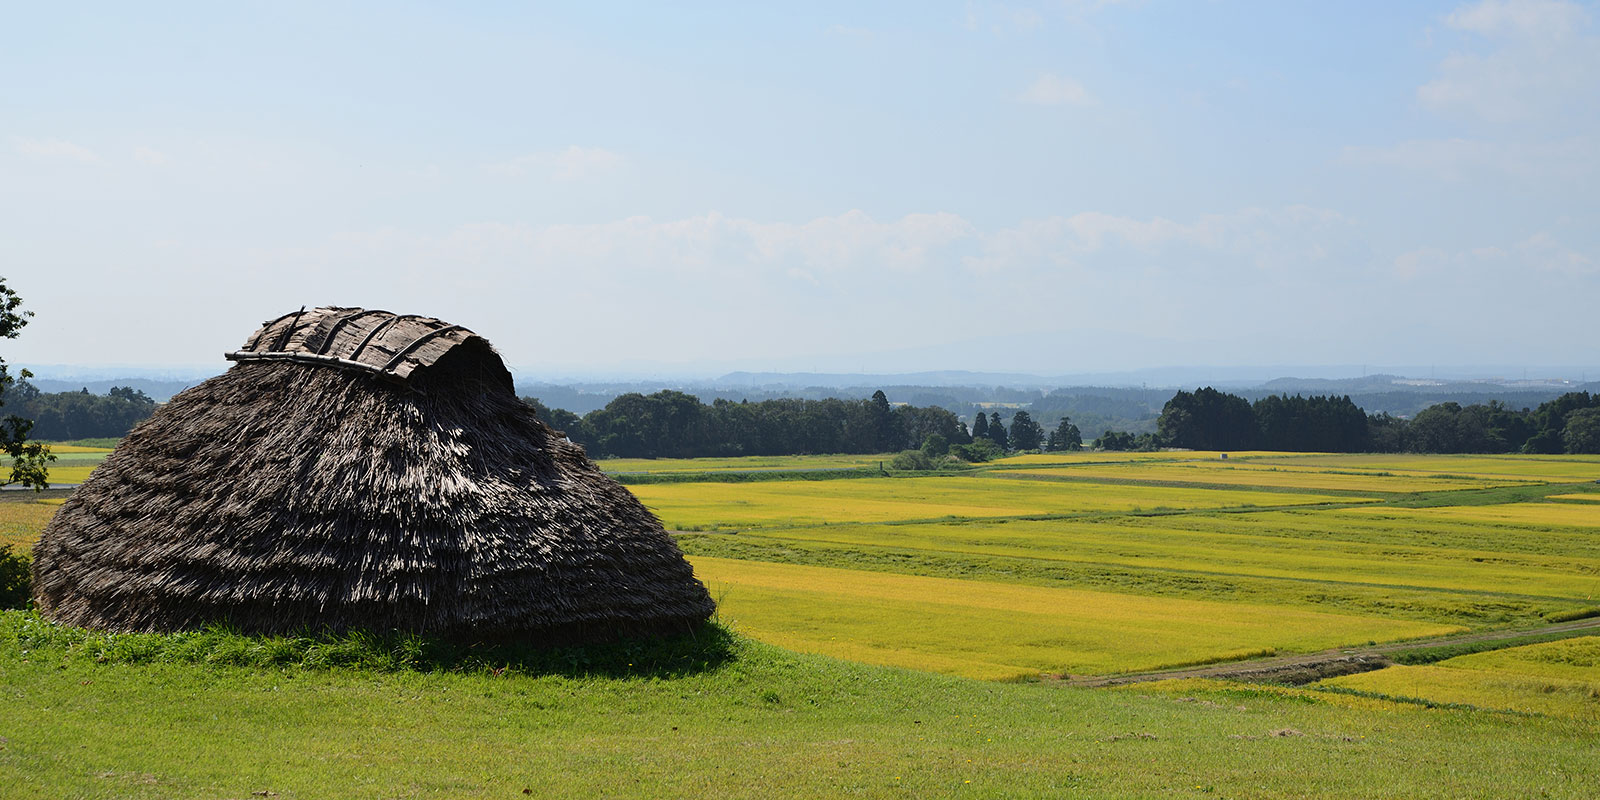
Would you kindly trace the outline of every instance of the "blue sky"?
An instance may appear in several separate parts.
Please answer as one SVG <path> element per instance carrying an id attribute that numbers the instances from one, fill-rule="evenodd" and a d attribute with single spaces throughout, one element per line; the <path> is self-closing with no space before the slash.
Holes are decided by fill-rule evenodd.
<path id="1" fill-rule="evenodd" d="M 996 369 L 1059 373 L 1177 365 L 1442 364 L 1597 365 L 1593 313 L 1600 294 L 1600 7 L 1553 0 L 1418 3 L 1144 2 L 699 5 L 687 11 L 662 4 L 156 4 L 8 4 L 0 52 L 0 271 L 38 317 L 2 354 L 20 364 L 215 364 L 263 319 L 309 304 L 359 305 L 440 316 L 486 334 L 524 374 L 715 372 L 726 368 L 871 370 Z"/>

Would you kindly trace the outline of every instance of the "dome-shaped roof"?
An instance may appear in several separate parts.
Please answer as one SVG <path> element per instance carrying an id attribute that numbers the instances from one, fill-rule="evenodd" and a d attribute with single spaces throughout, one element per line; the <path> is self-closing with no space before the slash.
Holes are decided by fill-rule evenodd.
<path id="1" fill-rule="evenodd" d="M 434 318 L 416 315 L 399 315 L 388 311 L 328 306 L 294 312 L 264 323 L 239 351 L 224 355 L 235 362 L 279 360 L 356 369 L 403 382 L 417 370 L 432 366 L 460 345 L 475 345 L 493 354 L 486 340 L 465 328 Z M 492 356 L 504 374 L 509 389 L 512 379 L 497 354 Z"/>
<path id="2" fill-rule="evenodd" d="M 289 633 L 302 630 L 393 629 L 453 636 L 509 636 L 546 643 L 682 630 L 707 619 L 715 605 L 656 518 L 567 439 L 549 429 L 514 395 L 504 365 L 482 337 L 429 318 L 329 308 L 284 316 L 257 331 L 229 371 L 177 395 L 131 432 L 58 511 L 33 550 L 35 599 L 45 617 L 67 624 L 116 630 L 175 630 L 223 621 L 252 632 Z"/>

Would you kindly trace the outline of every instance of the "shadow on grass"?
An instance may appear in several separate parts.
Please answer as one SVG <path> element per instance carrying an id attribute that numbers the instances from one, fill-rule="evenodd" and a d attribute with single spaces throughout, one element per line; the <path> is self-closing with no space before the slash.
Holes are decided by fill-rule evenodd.
<path id="1" fill-rule="evenodd" d="M 32 611 L 0 611 L 0 657 L 45 658 L 113 664 L 185 663 L 282 669 L 356 669 L 369 671 L 617 678 L 674 678 L 715 670 L 736 659 L 738 638 L 717 623 L 706 623 L 682 634 L 597 644 L 542 647 L 533 644 L 501 641 L 476 643 L 397 632 L 308 633 L 290 636 L 246 635 L 218 625 L 197 631 L 166 633 L 109 633 L 55 625 Z"/>

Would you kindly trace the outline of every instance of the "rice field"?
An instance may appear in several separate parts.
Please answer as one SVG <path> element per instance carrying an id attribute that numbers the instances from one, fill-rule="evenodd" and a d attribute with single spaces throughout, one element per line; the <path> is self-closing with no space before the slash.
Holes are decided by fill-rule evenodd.
<path id="1" fill-rule="evenodd" d="M 1224 660 L 1280 651 L 1301 651 L 1458 632 L 1461 627 L 1241 603 L 1225 603 L 877 573 L 702 557 L 692 559 L 697 573 L 719 601 L 720 618 L 756 638 L 791 649 L 877 664 L 988 679 L 1016 679 L 1047 673 L 1104 674 Z"/>
<path id="2" fill-rule="evenodd" d="M 1387 494 L 1486 488 L 1537 483 L 1530 479 L 1456 476 L 1398 475 L 1373 471 L 1339 471 L 1310 467 L 1253 464 L 1240 460 L 1228 461 L 1160 462 L 1131 462 L 1079 465 L 1049 469 L 1027 468 L 995 473 L 1007 477 L 1063 478 L 1067 479 L 1187 483 L 1222 486 L 1267 487 L 1304 490 L 1343 491 Z"/>
<path id="3" fill-rule="evenodd" d="M 60 506 L 58 502 L 41 502 L 34 500 L 0 502 L 0 546 L 9 545 L 20 548 L 28 548 L 37 540 L 40 533 Z"/>
<path id="4" fill-rule="evenodd" d="M 1318 583 L 1331 592 L 1346 587 L 1408 588 L 1478 596 L 1542 597 L 1554 604 L 1600 592 L 1600 553 L 1587 555 L 1508 552 L 1483 546 L 1468 548 L 1358 541 L 1347 538 L 1294 537 L 1270 526 L 1278 514 L 1257 522 L 1255 534 L 1227 529 L 1237 516 L 1203 518 L 1210 526 L 1182 525 L 1196 520 L 1192 514 L 1144 518 L 1096 520 L 1019 520 L 950 524 L 844 525 L 763 529 L 739 535 L 804 545 L 814 543 L 962 555 L 1024 558 L 1054 563 L 1108 565 L 1222 580 L 1230 578 L 1269 578 Z"/>
<path id="5" fill-rule="evenodd" d="M 1455 657 L 1427 666 L 1393 666 L 1381 670 L 1325 680 L 1320 685 L 1445 704 L 1462 704 L 1493 710 L 1600 722 L 1600 637 L 1583 637 Z"/>
<path id="6" fill-rule="evenodd" d="M 1022 456 L 966 475 L 724 483 L 709 481 L 635 485 L 629 488 L 672 529 L 689 532 L 678 539 L 703 578 L 720 594 L 722 618 L 757 638 L 797 650 L 953 675 L 1005 679 L 1055 672 L 1112 672 L 1431 635 L 1448 631 L 1538 624 L 1546 615 L 1595 605 L 1600 596 L 1600 509 L 1588 502 L 1600 492 L 1572 479 L 1600 463 L 1587 458 L 1314 456 L 1263 454 L 1117 453 Z M 689 473 L 737 469 L 834 469 L 877 464 L 874 456 L 646 461 L 651 469 Z M 0 541 L 29 545 L 55 508 L 39 503 L 0 503 Z M 90 468 L 105 453 L 73 452 L 53 472 L 55 482 Z M 1561 482 L 1545 485 L 1533 473 L 1556 475 Z M 620 471 L 637 463 L 612 461 L 606 467 Z"/>
<path id="7" fill-rule="evenodd" d="M 980 476 L 850 479 L 823 481 L 777 481 L 751 484 L 687 483 L 636 485 L 629 488 L 672 529 L 683 530 L 965 518 L 1017 517 L 1112 512 L 1146 512 L 1235 507 L 1269 507 L 1352 502 L 1354 498 L 1306 493 L 1276 493 L 1235 489 L 1199 489 L 990 479 Z"/>
<path id="8" fill-rule="evenodd" d="M 1429 474 L 1461 475 L 1491 478 L 1521 478 L 1551 482 L 1586 481 L 1600 480 L 1600 455 L 1435 455 L 1399 454 L 1316 454 L 1299 455 L 1271 454 L 1249 454 L 1252 463 L 1318 467 L 1340 469 L 1358 469 Z"/>

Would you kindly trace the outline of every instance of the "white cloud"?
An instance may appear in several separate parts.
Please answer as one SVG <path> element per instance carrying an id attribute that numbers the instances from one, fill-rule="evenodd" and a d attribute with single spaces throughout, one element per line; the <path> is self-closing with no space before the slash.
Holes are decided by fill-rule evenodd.
<path id="1" fill-rule="evenodd" d="M 605 149 L 571 145 L 561 150 L 536 153 L 521 156 L 489 166 L 489 171 L 504 175 L 515 176 L 535 174 L 559 181 L 579 181 L 595 178 L 615 172 L 624 164 L 625 158 L 619 154 Z"/>
<path id="2" fill-rule="evenodd" d="M 25 155 L 50 158 L 64 158 L 86 163 L 92 163 L 100 160 L 98 155 L 88 148 L 61 139 L 32 139 L 12 137 L 14 150 Z"/>
<path id="3" fill-rule="evenodd" d="M 1561 242 L 1550 231 L 1539 231 L 1507 247 L 1485 246 L 1453 251 L 1437 247 L 1420 248 L 1397 256 L 1393 263 L 1397 276 L 1408 279 L 1425 278 L 1444 275 L 1471 283 L 1495 284 L 1506 279 L 1510 273 L 1520 272 L 1525 278 L 1529 271 L 1548 274 L 1559 280 L 1600 275 L 1600 263 L 1590 256 Z"/>
<path id="4" fill-rule="evenodd" d="M 1411 140 L 1387 147 L 1353 146 L 1344 148 L 1340 159 L 1349 164 L 1398 168 L 1426 173 L 1448 180 L 1465 180 L 1487 172 L 1523 179 L 1560 180 L 1582 179 L 1600 169 L 1600 141 L 1593 137 L 1581 136 L 1561 140 L 1520 143 L 1458 138 L 1431 140 Z"/>
<path id="5" fill-rule="evenodd" d="M 1082 84 L 1073 79 L 1048 73 L 1039 76 L 1018 98 L 1025 103 L 1050 106 L 1057 105 L 1087 106 L 1095 104 L 1095 99 Z"/>
<path id="6" fill-rule="evenodd" d="M 1453 52 L 1440 63 L 1438 78 L 1418 88 L 1417 97 L 1426 108 L 1501 123 L 1594 116 L 1595 97 L 1600 96 L 1600 37 L 1586 35 L 1590 17 L 1580 5 L 1560 0 L 1486 0 L 1460 8 L 1446 18 L 1446 25 L 1484 40 L 1489 46 L 1486 52 Z"/>
<path id="7" fill-rule="evenodd" d="M 156 166 L 166 165 L 170 162 L 170 158 L 165 154 L 152 148 L 141 146 L 134 148 L 133 155 L 136 161 L 146 164 Z"/>
<path id="8" fill-rule="evenodd" d="M 1588 20 L 1584 9 L 1575 3 L 1562 0 L 1483 0 L 1475 4 L 1461 8 L 1449 14 L 1445 21 L 1452 27 L 1489 36 L 1514 35 L 1546 37 L 1563 37 L 1569 35 Z"/>

